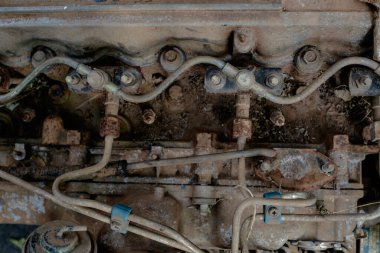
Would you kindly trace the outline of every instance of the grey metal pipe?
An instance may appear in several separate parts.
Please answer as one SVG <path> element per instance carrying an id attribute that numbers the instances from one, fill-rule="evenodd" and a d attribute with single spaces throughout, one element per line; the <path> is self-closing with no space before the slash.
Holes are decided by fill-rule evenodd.
<path id="1" fill-rule="evenodd" d="M 239 205 L 234 214 L 233 220 L 232 233 L 232 253 L 238 253 L 239 249 L 240 234 L 241 222 L 243 212 L 249 208 L 253 208 L 257 205 L 285 206 L 298 207 L 305 207 L 315 205 L 316 202 L 316 198 L 302 199 L 281 199 L 259 198 L 249 198 L 244 201 Z"/>
<path id="2" fill-rule="evenodd" d="M 52 194 L 27 182 L 1 170 L 0 171 L 0 178 L 10 182 L 36 194 L 40 195 L 46 199 L 47 199 L 58 205 L 82 214 L 84 215 L 109 224 L 110 222 L 110 218 L 106 216 L 89 209 L 76 206 L 68 204 L 62 201 Z"/>
<path id="3" fill-rule="evenodd" d="M 337 222 L 342 221 L 363 222 L 376 219 L 380 217 L 380 208 L 379 206 L 376 210 L 370 213 L 363 214 L 361 213 L 337 214 L 318 215 L 306 214 L 283 214 L 282 216 L 282 220 L 284 221 L 288 221 L 311 222 Z"/>
<path id="4" fill-rule="evenodd" d="M 58 205 L 71 210 L 105 223 L 110 225 L 110 217 L 98 213 L 90 209 L 85 208 L 65 203 L 52 194 L 27 182 L 5 172 L 0 169 L 0 178 L 10 182 L 18 186 L 41 196 L 49 200 Z M 169 238 L 151 232 L 147 230 L 142 229 L 132 225 L 130 225 L 128 229 L 130 232 L 150 239 L 164 244 L 175 248 L 189 252 L 200 252 L 198 251 L 192 251 L 187 247 L 182 244 L 175 241 Z M 155 222 L 152 222 L 147 224 L 150 225 Z M 147 225 L 146 221 L 145 223 L 141 225 Z M 165 228 L 167 227 L 160 225 Z"/>
<path id="5" fill-rule="evenodd" d="M 171 238 L 175 240 L 185 246 L 193 252 L 198 253 L 204 253 L 203 251 L 190 241 L 186 238 L 173 229 L 167 226 L 162 225 L 153 221 L 131 214 L 129 217 L 130 222 L 149 228 L 158 231 Z"/>
<path id="6" fill-rule="evenodd" d="M 117 95 L 124 100 L 129 102 L 136 103 L 143 103 L 152 100 L 158 96 L 164 91 L 181 75 L 187 71 L 192 67 L 199 64 L 207 64 L 214 65 L 219 68 L 223 70 L 226 65 L 226 63 L 218 58 L 206 56 L 198 56 L 187 61 L 183 64 L 174 72 L 170 75 L 158 86 L 152 91 L 148 93 L 141 95 L 134 95 L 128 94 L 120 90 L 118 86 L 111 82 L 104 85 L 104 89 L 109 92 L 113 93 Z M 232 75 L 237 74 L 238 70 L 230 65 L 228 65 L 228 69 L 226 71 Z"/>
<path id="7" fill-rule="evenodd" d="M 310 95 L 316 90 L 331 77 L 337 72 L 343 68 L 350 65 L 361 65 L 369 68 L 375 71 L 376 74 L 380 75 L 380 64 L 373 60 L 367 58 L 361 57 L 351 57 L 340 60 L 333 65 L 314 81 L 307 86 L 302 92 L 296 95 L 289 97 L 285 97 L 279 96 L 272 94 L 270 90 L 262 85 L 256 82 L 252 82 L 251 88 L 257 95 L 265 98 L 274 103 L 287 105 L 288 104 L 293 104 L 301 101 Z"/>
<path id="8" fill-rule="evenodd" d="M 16 87 L 7 93 L 5 94 L 0 95 L 0 104 L 3 104 L 8 102 L 13 99 L 21 93 L 33 80 L 35 78 L 41 73 L 49 67 L 56 64 L 62 64 L 67 65 L 75 69 L 84 68 L 82 69 L 87 69 L 89 68 L 69 58 L 63 57 L 54 57 L 44 62 L 33 70 L 30 74 L 25 77 Z"/>
<path id="9" fill-rule="evenodd" d="M 189 164 L 206 162 L 210 162 L 223 160 L 238 159 L 236 158 L 248 157 L 261 156 L 272 157 L 276 156 L 276 152 L 271 149 L 252 149 L 248 150 L 234 151 L 229 152 L 217 153 L 213 154 L 201 155 L 186 157 L 177 158 L 173 158 L 158 160 L 154 160 L 132 163 L 127 165 L 128 171 L 138 170 L 146 168 L 167 166 L 171 166 Z"/>
<path id="10" fill-rule="evenodd" d="M 179 243 L 176 241 L 161 235 L 153 233 L 147 230 L 145 230 L 133 225 L 129 225 L 128 228 L 128 232 L 135 233 L 133 234 L 139 235 L 152 240 L 177 249 L 187 252 L 193 252 L 180 243 Z"/>

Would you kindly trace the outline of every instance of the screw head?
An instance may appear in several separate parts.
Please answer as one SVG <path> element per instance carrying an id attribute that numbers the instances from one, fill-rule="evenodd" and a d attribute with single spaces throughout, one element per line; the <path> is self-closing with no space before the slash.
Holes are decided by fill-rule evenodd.
<path id="1" fill-rule="evenodd" d="M 220 84 L 222 80 L 220 76 L 215 74 L 211 76 L 210 81 L 211 79 L 211 84 L 214 85 L 218 85 Z"/>
<path id="2" fill-rule="evenodd" d="M 144 109 L 143 115 L 142 115 L 144 123 L 150 125 L 154 123 L 156 118 L 156 113 L 151 109 L 146 109 L 145 111 Z"/>
<path id="3" fill-rule="evenodd" d="M 279 214 L 278 208 L 276 207 L 272 207 L 274 206 L 270 207 L 269 206 L 267 213 L 269 216 L 273 217 L 277 217 Z"/>
<path id="4" fill-rule="evenodd" d="M 39 50 L 37 51 L 33 54 L 32 59 L 36 62 L 42 62 L 46 60 L 47 58 L 47 57 L 46 53 L 42 50 Z"/>
<path id="5" fill-rule="evenodd" d="M 318 59 L 318 53 L 314 50 L 310 49 L 305 52 L 304 53 L 302 57 L 302 59 L 303 59 L 305 63 L 313 63 L 317 61 Z"/>
<path id="6" fill-rule="evenodd" d="M 166 61 L 170 62 L 174 62 L 178 57 L 178 53 L 174 50 L 171 49 L 169 50 L 164 53 L 164 57 Z"/>
<path id="7" fill-rule="evenodd" d="M 22 118 L 22 121 L 27 123 L 32 121 L 35 118 L 36 114 L 35 110 L 30 108 L 27 108 L 23 110 L 21 120 Z"/>
<path id="8" fill-rule="evenodd" d="M 135 76 L 131 73 L 126 71 L 127 72 L 123 72 L 120 78 L 120 80 L 123 84 L 128 85 L 130 85 L 134 83 L 136 79 L 135 80 Z"/>

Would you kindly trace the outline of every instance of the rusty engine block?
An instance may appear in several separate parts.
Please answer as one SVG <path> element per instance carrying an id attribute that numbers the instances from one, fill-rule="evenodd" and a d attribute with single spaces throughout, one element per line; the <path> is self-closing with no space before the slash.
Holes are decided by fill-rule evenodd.
<path id="1" fill-rule="evenodd" d="M 103 1 L 85 0 L 45 1 L 31 0 L 19 1 L 1 0 L 0 9 L 0 179 L 0 223 L 5 224 L 32 224 L 40 226 L 27 238 L 22 252 L 34 253 L 47 252 L 210 252 L 354 252 L 371 253 L 379 252 L 380 209 L 377 205 L 379 200 L 380 78 L 380 56 L 379 1 L 339 0 L 319 1 L 307 0 L 197 1 Z"/>

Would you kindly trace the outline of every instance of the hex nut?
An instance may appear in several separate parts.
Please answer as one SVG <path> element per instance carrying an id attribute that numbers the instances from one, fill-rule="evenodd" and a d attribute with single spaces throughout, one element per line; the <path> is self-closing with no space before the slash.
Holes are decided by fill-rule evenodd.
<path id="1" fill-rule="evenodd" d="M 272 112 L 270 116 L 270 121 L 276 126 L 281 127 L 285 125 L 285 118 L 281 111 L 277 110 L 273 112 Z"/>
<path id="2" fill-rule="evenodd" d="M 178 47 L 165 47 L 161 52 L 159 59 L 160 64 L 165 71 L 169 72 L 173 72 L 179 68 L 185 61 L 186 60 L 186 56 L 183 50 Z"/>

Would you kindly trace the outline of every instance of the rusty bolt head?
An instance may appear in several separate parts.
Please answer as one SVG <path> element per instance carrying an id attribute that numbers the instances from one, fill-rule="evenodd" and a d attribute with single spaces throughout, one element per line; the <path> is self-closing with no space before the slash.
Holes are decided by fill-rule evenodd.
<path id="1" fill-rule="evenodd" d="M 22 121 L 27 123 L 32 121 L 35 118 L 36 114 L 35 110 L 30 108 L 25 108 L 22 112 L 22 118 L 21 116 Z"/>
<path id="2" fill-rule="evenodd" d="M 178 57 L 178 53 L 174 50 L 171 49 L 169 50 L 164 53 L 164 57 L 166 61 L 171 62 L 172 62 L 176 61 Z"/>
<path id="3" fill-rule="evenodd" d="M 277 217 L 279 215 L 279 211 L 277 207 L 271 206 L 273 207 L 269 207 L 267 211 L 267 214 L 272 217 Z"/>
<path id="4" fill-rule="evenodd" d="M 144 123 L 150 125 L 154 123 L 156 119 L 156 113 L 151 109 L 146 109 L 145 111 L 144 109 L 143 115 L 142 115 Z"/>
<path id="5" fill-rule="evenodd" d="M 277 126 L 281 127 L 285 125 L 285 118 L 281 111 L 278 110 L 273 112 L 272 113 L 270 116 L 270 121 L 276 126 Z"/>

